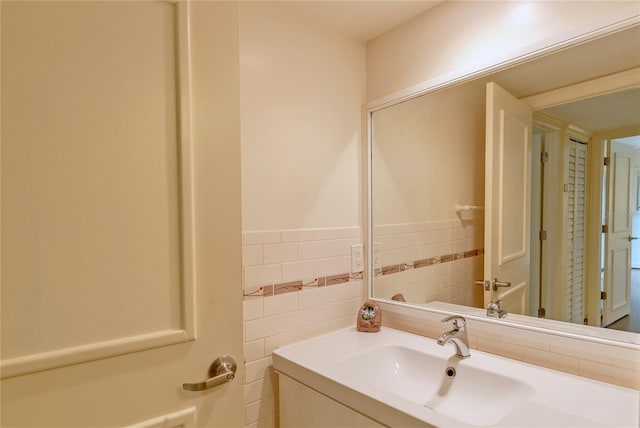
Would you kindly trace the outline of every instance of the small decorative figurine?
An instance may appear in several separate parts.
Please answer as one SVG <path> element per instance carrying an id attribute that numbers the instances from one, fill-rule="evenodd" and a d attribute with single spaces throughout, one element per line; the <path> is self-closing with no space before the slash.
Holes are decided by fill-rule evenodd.
<path id="1" fill-rule="evenodd" d="M 357 319 L 357 330 L 363 332 L 376 332 L 380 331 L 382 320 L 382 312 L 379 306 L 374 302 L 366 300 L 358 312 Z"/>

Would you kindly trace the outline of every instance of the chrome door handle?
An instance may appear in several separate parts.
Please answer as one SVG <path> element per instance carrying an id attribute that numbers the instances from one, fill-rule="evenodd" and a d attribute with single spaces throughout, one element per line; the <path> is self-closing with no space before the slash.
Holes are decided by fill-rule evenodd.
<path id="1" fill-rule="evenodd" d="M 629 236 L 628 239 L 630 241 L 640 239 L 639 237 L 637 237 Z"/>
<path id="2" fill-rule="evenodd" d="M 221 356 L 212 363 L 209 369 L 209 377 L 206 381 L 195 383 L 184 383 L 182 386 L 184 390 L 193 391 L 203 391 L 228 382 L 234 379 L 237 368 L 236 362 L 232 357 L 226 356 Z"/>
<path id="3" fill-rule="evenodd" d="M 476 285 L 481 285 L 484 287 L 485 291 L 489 291 L 490 289 L 490 281 L 478 280 L 477 280 L 473 283 Z"/>
<path id="4" fill-rule="evenodd" d="M 493 283 L 493 289 L 496 290 L 497 290 L 498 287 L 509 287 L 511 286 L 511 282 L 505 281 L 500 281 L 496 278 L 494 278 Z"/>

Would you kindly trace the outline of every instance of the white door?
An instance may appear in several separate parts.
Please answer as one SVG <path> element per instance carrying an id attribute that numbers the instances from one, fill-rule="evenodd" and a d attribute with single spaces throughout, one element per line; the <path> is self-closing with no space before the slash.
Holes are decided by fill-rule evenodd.
<path id="1" fill-rule="evenodd" d="M 632 202 L 633 158 L 634 150 L 631 146 L 617 142 L 614 140 L 609 143 L 609 167 L 607 173 L 607 208 L 606 223 L 608 229 L 604 239 L 605 258 L 604 287 L 606 295 L 603 306 L 603 325 L 607 325 L 630 313 L 630 286 L 632 219 Z"/>
<path id="2" fill-rule="evenodd" d="M 632 225 L 632 237 L 640 237 L 640 222 L 635 217 L 640 214 L 640 198 L 638 198 L 638 191 L 640 191 L 640 185 L 638 182 L 640 179 L 640 169 L 636 166 L 634 169 L 634 182 L 632 187 L 633 195 L 637 195 L 632 199 L 634 204 L 633 208 Z M 640 239 L 633 239 L 631 245 L 631 254 L 632 260 L 631 265 L 632 269 L 640 269 Z"/>
<path id="3" fill-rule="evenodd" d="M 190 13 L 185 2 L 5 2 L 1 2 L 2 112 L 1 276 L 2 284 L 1 426 L 9 426 L 205 426 L 243 426 L 242 400 L 242 338 L 239 113 L 227 105 L 237 105 L 237 83 L 224 78 L 237 69 L 238 51 L 229 45 L 229 34 L 237 34 L 237 5 L 214 2 L 195 2 Z M 205 381 L 212 360 L 225 353 L 238 363 L 237 379 L 203 392 L 184 391 L 182 383 Z"/>
<path id="4" fill-rule="evenodd" d="M 484 273 L 485 287 L 484 300 L 485 307 L 491 301 L 503 300 L 502 308 L 510 313 L 525 314 L 528 303 L 528 287 L 530 279 L 530 231 L 531 157 L 532 113 L 530 107 L 513 96 L 492 82 L 487 84 L 485 180 L 485 246 Z"/>

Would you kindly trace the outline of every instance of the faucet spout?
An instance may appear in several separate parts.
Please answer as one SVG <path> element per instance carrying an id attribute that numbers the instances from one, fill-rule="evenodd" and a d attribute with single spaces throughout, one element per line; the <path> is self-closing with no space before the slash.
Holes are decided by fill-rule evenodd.
<path id="1" fill-rule="evenodd" d="M 442 320 L 442 322 L 453 321 L 453 329 L 442 334 L 437 340 L 437 345 L 443 346 L 447 343 L 452 343 L 456 349 L 456 356 L 460 358 L 466 358 L 470 357 L 470 353 L 466 325 L 466 320 L 460 316 L 451 316 L 453 317 L 448 317 Z"/>

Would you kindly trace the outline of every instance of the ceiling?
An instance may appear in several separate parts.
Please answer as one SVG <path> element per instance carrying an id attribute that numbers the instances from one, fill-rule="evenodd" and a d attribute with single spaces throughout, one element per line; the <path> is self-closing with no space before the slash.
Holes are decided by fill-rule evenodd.
<path id="1" fill-rule="evenodd" d="M 368 41 L 421 14 L 439 3 L 443 0 L 412 0 L 408 1 L 402 0 L 296 0 L 285 2 L 288 6 L 344 34 L 361 41 Z"/>

